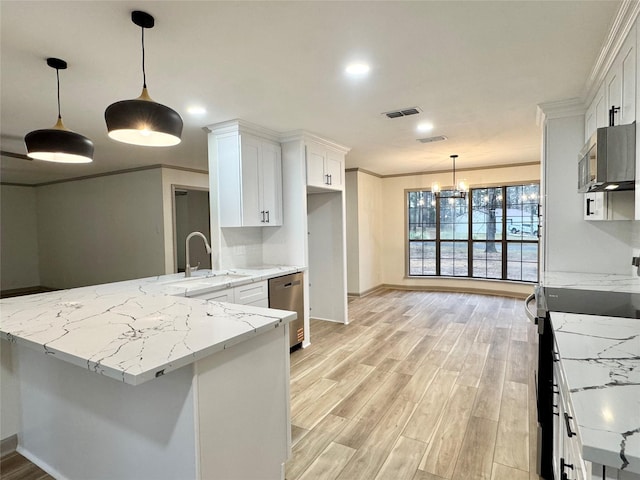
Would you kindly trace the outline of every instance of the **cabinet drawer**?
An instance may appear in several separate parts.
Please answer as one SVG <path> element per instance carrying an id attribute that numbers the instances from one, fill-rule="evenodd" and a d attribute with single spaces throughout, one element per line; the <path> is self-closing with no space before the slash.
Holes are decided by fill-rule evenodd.
<path id="1" fill-rule="evenodd" d="M 261 300 L 266 300 L 268 297 L 268 291 L 267 280 L 240 286 L 234 288 L 234 294 L 233 303 L 245 305 L 248 304 L 252 304 Z"/>
<path id="2" fill-rule="evenodd" d="M 215 301 L 224 302 L 233 302 L 233 289 L 228 289 L 224 290 L 220 290 L 203 294 L 197 295 L 190 298 L 193 298 Z"/>

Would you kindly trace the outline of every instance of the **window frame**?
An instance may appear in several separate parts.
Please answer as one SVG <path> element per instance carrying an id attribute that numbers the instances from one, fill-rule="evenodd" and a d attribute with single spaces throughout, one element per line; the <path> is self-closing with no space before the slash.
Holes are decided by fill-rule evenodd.
<path id="1" fill-rule="evenodd" d="M 514 221 L 508 217 L 507 194 L 507 188 L 512 187 L 538 185 L 537 216 L 539 220 L 541 210 L 540 197 L 540 180 L 533 180 L 470 186 L 469 190 L 465 199 L 468 216 L 466 239 L 441 239 L 441 202 L 444 197 L 436 196 L 435 228 L 436 234 L 434 239 L 420 241 L 425 242 L 435 242 L 435 274 L 423 274 L 419 275 L 411 274 L 411 242 L 418 239 L 410 239 L 410 201 L 409 194 L 413 192 L 427 192 L 432 193 L 430 188 L 410 188 L 404 190 L 405 232 L 404 236 L 405 248 L 405 278 L 415 279 L 426 278 L 459 278 L 477 280 L 504 281 L 530 284 L 539 282 L 539 263 L 541 251 L 540 244 L 540 225 L 538 229 L 538 235 L 536 239 L 509 239 L 509 232 L 507 232 L 507 224 Z M 475 243 L 486 243 L 488 240 L 473 240 L 473 221 L 472 190 L 500 188 L 502 192 L 502 198 L 501 239 L 493 241 L 501 245 L 501 278 L 474 276 L 473 248 Z M 533 244 L 537 245 L 537 262 L 536 280 L 508 279 L 508 266 L 509 244 Z M 467 275 L 441 275 L 441 242 L 457 242 L 466 243 L 467 249 Z M 445 187 L 442 191 L 448 191 L 453 187 Z"/>

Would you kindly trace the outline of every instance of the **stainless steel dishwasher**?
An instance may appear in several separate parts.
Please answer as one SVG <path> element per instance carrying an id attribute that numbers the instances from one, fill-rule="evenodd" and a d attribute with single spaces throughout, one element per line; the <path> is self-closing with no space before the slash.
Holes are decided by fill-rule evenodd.
<path id="1" fill-rule="evenodd" d="M 297 319 L 293 321 L 289 324 L 290 344 L 290 348 L 302 342 L 305 338 L 304 325 L 303 275 L 302 272 L 270 279 L 268 282 L 269 298 L 269 308 L 293 311 L 297 313 Z"/>

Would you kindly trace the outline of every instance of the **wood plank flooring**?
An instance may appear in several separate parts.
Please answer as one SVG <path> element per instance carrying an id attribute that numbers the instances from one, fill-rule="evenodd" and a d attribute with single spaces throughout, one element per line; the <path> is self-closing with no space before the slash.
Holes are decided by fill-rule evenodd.
<path id="1" fill-rule="evenodd" d="M 508 298 L 463 294 L 387 290 L 349 302 L 349 325 L 318 321 L 311 322 L 312 346 L 291 354 L 292 457 L 286 466 L 286 480 L 399 480 L 488 479 L 535 480 L 536 420 L 533 368 L 536 364 L 537 338 L 535 327 L 525 319 L 523 301 Z M 13 452 L 0 460 L 0 476 L 3 480 L 24 479 L 43 480 L 52 478 L 18 454 Z"/>
<path id="2" fill-rule="evenodd" d="M 291 393 L 293 454 L 286 466 L 286 480 L 361 480 L 535 479 L 536 429 L 534 368 L 537 354 L 536 328 L 525 318 L 523 301 L 507 298 L 465 294 L 384 290 L 349 302 L 349 325 L 311 320 L 311 347 L 291 354 Z"/>
<path id="3" fill-rule="evenodd" d="M 16 452 L 12 452 L 4 456 L 0 460 L 0 477 L 4 480 L 54 480 L 52 476 L 49 475 L 41 469 Z"/>

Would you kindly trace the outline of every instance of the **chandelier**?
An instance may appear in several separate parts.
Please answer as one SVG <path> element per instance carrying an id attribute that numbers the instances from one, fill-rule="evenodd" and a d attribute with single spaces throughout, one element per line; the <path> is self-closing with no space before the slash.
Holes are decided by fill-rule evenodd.
<path id="1" fill-rule="evenodd" d="M 458 155 L 450 155 L 453 165 L 452 174 L 453 172 L 453 190 L 448 190 L 450 194 L 446 195 L 446 198 L 453 199 L 458 198 L 465 199 L 468 191 L 468 186 L 467 182 L 463 179 L 456 182 L 456 177 L 455 162 Z M 431 190 L 434 196 L 438 197 L 442 197 L 442 190 L 441 186 L 439 182 L 436 181 L 432 183 Z"/>

